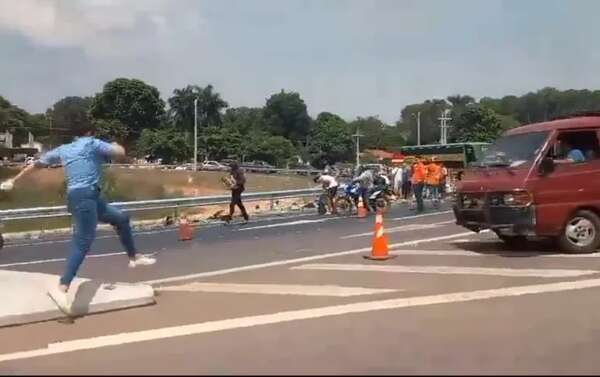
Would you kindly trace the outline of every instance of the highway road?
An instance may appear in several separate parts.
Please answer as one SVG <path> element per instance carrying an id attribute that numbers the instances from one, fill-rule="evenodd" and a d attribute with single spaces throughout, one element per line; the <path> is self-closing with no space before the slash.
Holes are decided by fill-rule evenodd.
<path id="1" fill-rule="evenodd" d="M 362 258 L 369 253 L 374 227 L 374 216 L 365 219 L 319 216 L 312 214 L 278 216 L 254 220 L 246 225 L 216 225 L 197 229 L 194 241 L 180 242 L 174 229 L 136 234 L 140 251 L 157 254 L 158 264 L 148 268 L 130 269 L 116 238 L 105 235 L 97 241 L 79 276 L 111 281 L 151 283 L 157 290 L 157 305 L 82 317 L 72 322 L 54 321 L 0 329 L 0 374 L 112 374 L 419 374 L 578 373 L 597 374 L 600 370 L 596 350 L 600 344 L 600 259 L 598 254 L 572 256 L 555 253 L 546 243 L 532 242 L 523 250 L 509 250 L 488 231 L 477 235 L 455 225 L 447 208 L 417 216 L 401 203 L 385 215 L 385 228 L 394 258 L 380 263 Z M 42 240 L 33 244 L 10 245 L 0 252 L 0 268 L 21 271 L 61 273 L 68 244 L 65 240 Z"/>

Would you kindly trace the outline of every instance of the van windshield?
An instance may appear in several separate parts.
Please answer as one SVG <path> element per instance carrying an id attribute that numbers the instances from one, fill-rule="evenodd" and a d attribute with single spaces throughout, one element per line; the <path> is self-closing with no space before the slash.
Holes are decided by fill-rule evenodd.
<path id="1" fill-rule="evenodd" d="M 547 130 L 540 132 L 536 132 L 520 134 L 502 136 L 495 141 L 488 149 L 481 160 L 475 165 L 482 166 L 508 166 L 515 167 L 534 160 L 546 140 L 549 133 Z"/>

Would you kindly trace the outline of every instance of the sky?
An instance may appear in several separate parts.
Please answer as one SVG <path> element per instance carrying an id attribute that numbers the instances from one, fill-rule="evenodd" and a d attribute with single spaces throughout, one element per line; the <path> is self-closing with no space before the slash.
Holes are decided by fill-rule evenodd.
<path id="1" fill-rule="evenodd" d="M 209 0 L 0 0 L 0 95 L 30 112 L 43 112 L 62 97 L 75 95 L 86 96 L 100 92 L 107 81 L 120 77 L 138 78 L 158 88 L 165 100 L 178 88 L 191 84 L 203 86 L 211 84 L 231 106 L 263 106 L 270 95 L 283 90 L 300 92 L 312 117 L 323 111 L 331 111 L 350 121 L 358 116 L 377 116 L 388 124 L 397 121 L 404 106 L 433 98 L 443 98 L 455 94 L 468 94 L 476 98 L 487 96 L 521 95 L 548 86 L 564 89 L 600 89 L 600 21 L 600 1 L 590 0 Z"/>

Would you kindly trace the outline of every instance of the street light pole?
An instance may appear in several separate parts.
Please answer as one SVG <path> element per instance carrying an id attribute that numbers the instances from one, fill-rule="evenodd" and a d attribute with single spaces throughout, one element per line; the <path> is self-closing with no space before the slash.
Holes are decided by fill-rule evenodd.
<path id="1" fill-rule="evenodd" d="M 419 146 L 421 145 L 420 136 L 420 117 L 421 111 L 417 112 L 417 145 Z M 413 118 L 415 116 L 414 113 L 412 114 Z"/>
<path id="2" fill-rule="evenodd" d="M 197 170 L 197 152 L 198 154 L 197 147 L 198 149 L 197 142 L 197 108 L 198 98 L 194 99 L 194 150 L 193 169 L 195 173 Z"/>
<path id="3" fill-rule="evenodd" d="M 360 152 L 360 145 L 359 140 L 362 135 L 363 137 L 363 135 L 359 133 L 359 129 L 357 125 L 357 129 L 356 134 L 352 135 L 352 136 L 356 137 L 356 169 L 358 169 L 360 165 L 360 156 L 359 158 Z"/>

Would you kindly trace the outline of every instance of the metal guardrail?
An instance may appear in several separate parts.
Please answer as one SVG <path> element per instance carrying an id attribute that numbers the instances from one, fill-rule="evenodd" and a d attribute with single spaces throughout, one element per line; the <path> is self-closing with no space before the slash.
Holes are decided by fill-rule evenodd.
<path id="1" fill-rule="evenodd" d="M 192 197 L 124 202 L 114 202 L 109 204 L 126 211 L 137 211 L 180 208 L 203 206 L 223 204 L 229 203 L 231 199 L 231 195 L 219 195 L 217 196 L 210 196 Z M 0 210 L 0 221 L 20 220 L 70 216 L 66 206 L 55 206 L 51 207 L 44 207 L 13 209 Z M 322 192 L 322 188 L 304 189 L 280 191 L 245 193 L 243 197 L 245 201 L 268 200 L 274 200 L 290 198 L 308 197 Z"/>
<path id="2" fill-rule="evenodd" d="M 254 167 L 242 166 L 243 169 L 248 172 L 266 173 L 295 174 L 316 175 L 322 173 L 320 170 L 312 169 L 291 169 L 259 167 L 259 166 Z M 145 169 L 175 170 L 178 168 L 181 170 L 189 171 L 193 171 L 193 168 L 187 165 L 146 164 L 127 164 L 120 163 L 116 164 L 105 164 L 108 166 L 124 168 Z M 211 169 L 204 168 L 199 165 L 198 167 L 198 171 L 208 171 L 225 172 L 225 170 Z"/>

